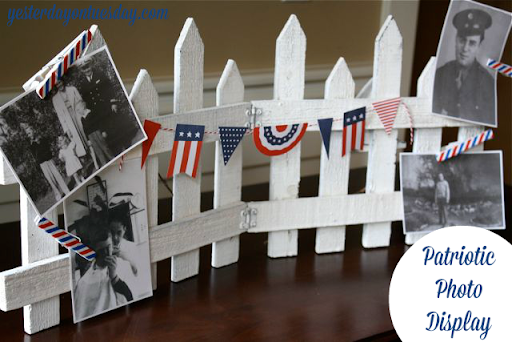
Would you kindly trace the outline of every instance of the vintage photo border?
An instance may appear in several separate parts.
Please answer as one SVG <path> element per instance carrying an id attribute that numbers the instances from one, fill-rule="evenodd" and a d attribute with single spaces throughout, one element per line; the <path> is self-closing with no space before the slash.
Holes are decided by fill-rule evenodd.
<path id="1" fill-rule="evenodd" d="M 74 290 L 73 275 L 72 277 L 73 267 L 73 262 L 71 261 L 72 255 L 70 254 L 75 252 L 70 251 L 69 260 L 69 277 L 71 297 L 71 301 L 73 321 L 74 324 L 79 323 L 104 314 L 139 301 L 152 297 L 154 294 L 154 290 L 152 285 L 151 272 L 151 250 L 149 232 L 150 228 L 147 213 L 147 189 L 145 179 L 146 181 L 146 168 L 144 165 L 141 169 L 142 177 L 144 181 L 142 185 L 144 204 L 144 208 L 146 211 L 146 223 L 148 235 L 148 238 L 146 242 L 148 246 L 148 254 L 149 265 L 148 263 L 150 277 L 151 291 L 146 295 L 128 302 L 108 309 L 97 314 L 84 317 L 76 321 Z M 64 216 L 65 230 L 68 231 L 69 216 L 66 202 L 63 205 Z M 137 168 L 140 164 L 140 157 L 127 161 L 127 163 L 133 162 Z M 115 165 L 111 165 L 112 171 L 116 171 Z M 91 182 L 91 179 L 85 183 Z M 84 193 L 87 193 L 86 188 Z"/>
<path id="2" fill-rule="evenodd" d="M 507 11 L 471 0 L 451 0 L 446 14 L 436 52 L 436 62 L 434 68 L 435 71 L 434 76 L 434 81 L 438 66 L 438 57 L 440 53 L 441 45 L 445 35 L 447 25 L 450 25 L 448 18 L 453 8 L 455 2 L 465 2 L 470 3 L 476 7 L 481 7 L 491 11 L 502 12 L 503 14 L 512 15 Z M 430 102 L 430 110 L 431 114 L 440 117 L 470 123 L 481 125 L 488 127 L 497 128 L 498 124 L 497 81 L 497 71 L 489 68 L 489 72 L 494 73 L 494 93 L 495 111 L 494 115 L 495 121 L 494 125 L 487 123 L 469 120 L 448 115 L 433 112 L 434 95 L 434 87 L 432 87 L 432 94 L 431 92 L 432 99 Z M 499 56 L 500 59 L 503 55 L 504 50 L 507 43 L 507 39 L 505 39 L 502 46 Z M 508 29 L 509 33 L 512 26 L 512 19 Z"/>
<path id="3" fill-rule="evenodd" d="M 79 66 L 81 61 L 91 58 L 98 53 L 105 51 L 108 56 L 110 64 L 111 63 L 124 94 L 136 119 L 143 136 L 141 140 L 135 143 L 128 149 L 112 158 L 110 161 L 94 172 L 82 182 L 73 188 L 68 194 L 64 194 L 64 196 L 52 206 L 43 213 L 39 212 L 28 192 L 20 180 L 9 161 L 1 149 L 0 150 L 0 154 L 8 166 L 11 172 L 20 186 L 26 194 L 29 201 L 35 211 L 39 216 L 40 219 L 53 210 L 65 201 L 70 196 L 74 193 L 103 170 L 111 165 L 122 156 L 138 146 L 147 139 L 147 136 L 127 92 L 124 84 L 117 69 L 107 46 L 106 45 L 84 56 L 74 65 L 71 68 Z M 32 89 L 21 94 L 0 107 L 0 112 L 7 107 L 33 92 L 35 92 L 34 87 Z M 41 99 L 42 102 L 45 99 Z"/>
<path id="4" fill-rule="evenodd" d="M 499 154 L 500 166 L 500 176 L 501 196 L 502 216 L 503 227 L 493 227 L 489 228 L 481 227 L 476 227 L 478 228 L 490 230 L 506 230 L 505 210 L 506 211 L 505 203 L 504 190 L 504 181 L 503 158 L 503 152 L 500 150 L 491 150 L 487 151 L 464 152 L 468 155 L 489 154 Z M 402 222 L 404 236 L 406 234 L 423 234 L 433 232 L 437 230 L 406 232 L 405 213 L 405 205 L 403 187 L 403 168 L 402 166 L 403 156 L 412 155 L 425 155 L 436 156 L 436 153 L 422 153 L 406 152 L 402 152 L 399 159 L 400 163 L 399 171 L 400 177 L 400 189 L 402 201 L 402 213 L 403 217 Z M 447 226 L 442 228 L 448 228 Z"/>

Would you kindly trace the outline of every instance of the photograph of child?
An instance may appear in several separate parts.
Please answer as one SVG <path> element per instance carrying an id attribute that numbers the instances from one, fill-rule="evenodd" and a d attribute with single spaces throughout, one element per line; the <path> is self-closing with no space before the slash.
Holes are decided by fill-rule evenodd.
<path id="1" fill-rule="evenodd" d="M 20 184 L 24 188 L 38 213 L 42 216 L 59 204 L 85 181 L 90 179 L 117 158 L 142 142 L 146 137 L 138 118 L 131 104 L 108 51 L 105 46 L 89 55 L 85 55 L 74 64 L 44 99 L 40 99 L 32 89 L 0 108 L 0 130 L 10 134 L 4 134 L 0 140 L 0 148 Z"/>

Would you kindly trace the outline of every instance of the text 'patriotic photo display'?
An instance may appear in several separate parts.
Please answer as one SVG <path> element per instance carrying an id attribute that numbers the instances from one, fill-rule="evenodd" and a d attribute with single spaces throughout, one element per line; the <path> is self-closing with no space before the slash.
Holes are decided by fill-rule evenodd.
<path id="1" fill-rule="evenodd" d="M 36 211 L 42 216 L 54 208 L 77 189 L 120 156 L 141 143 L 146 137 L 138 118 L 127 95 L 108 50 L 104 47 L 79 59 L 43 99 L 33 90 L 26 92 L 0 108 L 0 148 L 18 181 L 25 190 Z"/>

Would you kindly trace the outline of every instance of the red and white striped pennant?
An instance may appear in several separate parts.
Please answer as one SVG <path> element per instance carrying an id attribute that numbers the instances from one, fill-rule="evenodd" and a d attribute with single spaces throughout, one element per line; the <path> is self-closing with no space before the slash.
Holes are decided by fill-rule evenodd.
<path id="1" fill-rule="evenodd" d="M 36 92 L 41 99 L 45 98 L 50 91 L 54 88 L 56 84 L 73 64 L 80 58 L 89 43 L 92 39 L 92 32 L 90 29 L 84 31 L 75 39 L 76 43 L 65 53 L 63 55 L 60 62 L 55 64 L 45 77 L 45 78 L 36 88 Z"/>
<path id="2" fill-rule="evenodd" d="M 397 98 L 389 99 L 372 103 L 373 108 L 377 113 L 382 123 L 387 134 L 391 133 L 401 100 L 398 96 Z"/>
<path id="3" fill-rule="evenodd" d="M 79 238 L 60 228 L 50 221 L 43 217 L 39 222 L 38 226 L 53 237 L 57 242 L 68 250 L 72 250 L 85 259 L 89 261 L 93 261 L 96 257 L 96 253 L 90 248 L 82 243 Z"/>

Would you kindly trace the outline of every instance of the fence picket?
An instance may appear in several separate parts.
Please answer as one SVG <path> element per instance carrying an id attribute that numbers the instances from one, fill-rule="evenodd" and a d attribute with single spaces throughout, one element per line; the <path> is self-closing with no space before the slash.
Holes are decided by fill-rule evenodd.
<path id="1" fill-rule="evenodd" d="M 418 153 L 435 153 L 440 150 L 442 141 L 442 128 L 422 128 L 420 129 L 415 129 L 413 148 L 413 152 Z M 433 92 L 433 88 L 435 71 L 435 57 L 431 57 L 418 79 L 417 86 L 417 97 L 431 98 Z M 406 233 L 405 240 L 406 244 L 412 245 L 428 233 Z"/>
<path id="2" fill-rule="evenodd" d="M 130 95 L 130 99 L 142 123 L 147 119 L 151 119 L 158 116 L 159 111 L 158 100 L 158 94 L 151 80 L 150 76 L 146 70 L 142 69 L 139 73 L 133 87 Z M 151 230 L 158 225 L 158 196 L 154 195 L 158 193 L 158 171 L 159 165 L 158 160 L 158 156 L 152 155 L 147 158 L 145 166 L 146 168 L 146 193 L 147 195 L 146 204 L 148 219 L 148 226 Z M 154 290 L 157 288 L 157 262 L 151 264 L 152 285 Z"/>
<path id="3" fill-rule="evenodd" d="M 58 245 L 50 235 L 46 233 L 38 227 L 34 220 L 37 215 L 31 204 L 25 191 L 20 188 L 20 216 L 21 232 L 22 254 L 22 264 L 25 265 L 49 258 L 59 254 L 59 250 Z M 55 296 L 23 307 L 24 325 L 25 333 L 32 334 L 59 324 L 60 322 L 60 301 L 59 296 Z M 57 222 L 56 210 L 45 217 L 53 222 Z M 43 283 L 31 284 L 34 290 L 38 285 L 45 286 Z"/>
<path id="4" fill-rule="evenodd" d="M 342 131 L 332 131 L 330 143 L 330 157 L 329 159 L 323 145 L 321 148 L 320 180 L 319 185 L 319 196 L 344 195 L 348 193 L 348 185 L 350 166 L 350 153 L 341 158 L 342 138 Z M 344 59 L 340 58 L 327 79 L 325 87 L 325 99 L 334 99 L 353 98 L 355 93 L 355 84 L 349 69 Z M 318 228 L 316 232 L 316 238 L 315 249 L 316 253 L 330 253 L 343 251 L 345 246 L 345 226 L 339 226 L 337 227 L 330 227 Z"/>
<path id="5" fill-rule="evenodd" d="M 187 18 L 175 48 L 174 73 L 174 113 L 179 113 L 197 109 L 203 107 L 203 79 L 204 57 L 204 46 L 193 18 Z M 186 217 L 200 212 L 201 165 L 199 165 L 196 179 L 184 174 L 175 175 L 173 179 L 173 220 Z M 197 249 L 172 257 L 171 270 L 171 281 L 177 282 L 198 274 L 199 268 L 199 249 Z"/>
<path id="6" fill-rule="evenodd" d="M 224 165 L 221 143 L 217 140 L 215 150 L 214 194 L 214 208 L 218 208 L 228 204 L 240 201 L 241 197 L 242 171 L 242 146 L 240 145 L 232 155 L 227 165 Z M 216 105 L 219 106 L 233 103 L 242 102 L 244 97 L 244 85 L 236 63 L 232 60 L 228 60 L 217 87 L 216 100 Z M 235 236 L 228 239 L 216 242 L 212 244 L 212 266 L 218 268 L 237 262 L 239 255 L 239 236 Z"/>
<path id="7" fill-rule="evenodd" d="M 276 41 L 275 73 L 274 78 L 274 99 L 303 99 L 304 93 L 306 37 L 296 16 L 291 15 Z M 298 191 L 300 179 L 300 161 L 301 147 L 300 142 L 294 149 L 283 155 L 271 157 L 270 168 L 270 182 L 269 196 L 270 200 L 276 200 L 294 198 L 298 197 Z M 274 258 L 298 255 L 298 230 L 292 230 L 288 231 L 272 232 L 268 234 L 268 256 Z"/>
<path id="8" fill-rule="evenodd" d="M 372 99 L 382 99 L 400 96 L 401 65 L 402 59 L 402 37 L 393 18 L 389 16 L 383 25 L 376 39 L 375 44 L 374 69 L 372 83 Z M 366 193 L 384 193 L 393 192 L 394 188 L 397 141 L 398 129 L 393 129 L 389 135 L 382 129 L 369 132 L 369 146 L 366 188 Z M 389 246 L 391 231 L 391 222 L 381 222 L 363 225 L 362 245 L 367 248 Z"/>

